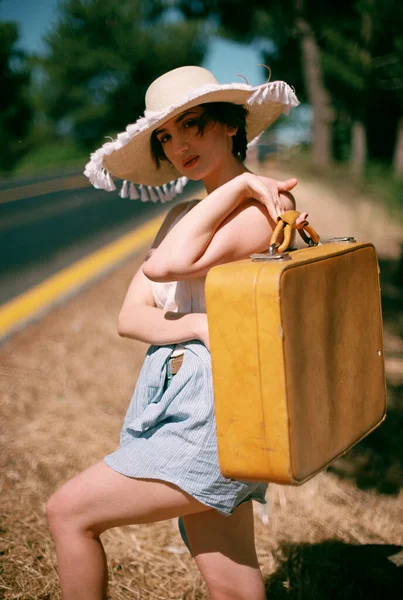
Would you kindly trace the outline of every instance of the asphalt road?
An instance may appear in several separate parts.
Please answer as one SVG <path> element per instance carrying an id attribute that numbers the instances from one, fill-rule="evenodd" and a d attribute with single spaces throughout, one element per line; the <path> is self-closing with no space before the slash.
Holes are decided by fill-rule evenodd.
<path id="1" fill-rule="evenodd" d="M 167 210 L 168 204 L 134 201 L 119 198 L 118 192 L 107 192 L 88 187 L 83 189 L 69 190 L 24 197 L 18 200 L 0 202 L 0 304 L 3 304 L 46 279 L 53 274 L 90 253 L 117 239 L 124 234 L 140 226 L 150 219 Z M 181 202 L 198 189 L 198 184 L 189 181 L 183 194 L 173 202 Z M 39 182 L 48 183 L 50 179 L 30 179 L 29 183 L 35 184 Z M 0 189 L 12 189 L 12 184 L 8 183 Z"/>

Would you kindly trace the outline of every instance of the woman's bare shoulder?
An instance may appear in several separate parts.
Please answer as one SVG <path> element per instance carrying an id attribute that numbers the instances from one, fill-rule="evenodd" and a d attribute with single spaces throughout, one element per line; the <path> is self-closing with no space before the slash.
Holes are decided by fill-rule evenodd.
<path id="1" fill-rule="evenodd" d="M 275 224 L 264 205 L 256 200 L 250 199 L 238 206 L 221 224 L 215 233 L 203 258 L 205 265 L 210 267 L 219 264 L 247 258 L 253 253 L 267 250 L 270 244 L 271 237 Z M 283 199 L 286 211 L 295 207 L 295 201 L 292 195 L 287 193 Z"/>
<path id="2" fill-rule="evenodd" d="M 153 249 L 157 247 L 162 241 L 167 234 L 171 226 L 181 213 L 184 215 L 196 205 L 200 200 L 187 200 L 174 205 L 168 212 L 157 234 L 151 247 Z"/>

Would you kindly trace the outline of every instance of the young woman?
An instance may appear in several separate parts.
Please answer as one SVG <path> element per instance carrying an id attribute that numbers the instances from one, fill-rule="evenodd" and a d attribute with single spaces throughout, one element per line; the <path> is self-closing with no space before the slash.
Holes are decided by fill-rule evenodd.
<path id="1" fill-rule="evenodd" d="M 267 249 L 277 215 L 294 206 L 290 191 L 297 183 L 296 179 L 280 182 L 250 173 L 243 163 L 248 142 L 264 130 L 276 117 L 298 103 L 293 91 L 282 81 L 255 87 L 243 84 L 219 85 L 210 72 L 198 67 L 181 67 L 158 78 L 147 91 L 145 116 L 93 155 L 85 171 L 95 186 L 114 190 L 111 174 L 125 179 L 124 188 L 133 197 L 140 195 L 133 183 L 140 184 L 141 199 L 164 200 L 179 188 L 173 179 L 182 176 L 205 183 L 207 195 L 203 200 L 180 203 L 170 210 L 142 266 L 133 277 L 118 318 L 119 335 L 151 343 L 122 428 L 120 448 L 67 483 L 52 496 L 47 505 L 49 522 L 56 546 L 63 599 L 101 600 L 107 597 L 107 567 L 100 535 L 109 528 L 180 517 L 180 531 L 206 582 L 212 600 L 263 600 L 265 593 L 254 544 L 252 498 L 263 503 L 267 485 L 223 478 L 218 468 L 208 328 L 204 296 L 204 279 L 211 266 L 246 258 Z"/>

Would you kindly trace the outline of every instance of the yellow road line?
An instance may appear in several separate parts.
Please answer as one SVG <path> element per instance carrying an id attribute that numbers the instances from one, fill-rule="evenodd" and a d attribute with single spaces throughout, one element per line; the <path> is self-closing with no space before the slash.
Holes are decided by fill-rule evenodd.
<path id="1" fill-rule="evenodd" d="M 134 231 L 127 234 L 60 271 L 43 282 L 0 307 L 0 337 L 3 337 L 36 315 L 52 305 L 56 301 L 104 272 L 124 259 L 153 241 L 166 213 L 153 219 Z"/>
<path id="2" fill-rule="evenodd" d="M 76 175 L 74 176 L 67 176 L 45 181 L 38 182 L 4 190 L 0 190 L 0 203 L 5 203 L 25 198 L 29 198 L 55 192 L 91 187 L 88 179 L 83 175 Z"/>

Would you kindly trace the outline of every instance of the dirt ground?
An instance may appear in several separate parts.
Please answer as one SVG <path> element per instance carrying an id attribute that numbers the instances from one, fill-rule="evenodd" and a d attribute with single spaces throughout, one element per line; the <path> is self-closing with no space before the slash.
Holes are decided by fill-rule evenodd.
<path id="1" fill-rule="evenodd" d="M 55 556 L 44 514 L 45 501 L 58 486 L 117 447 L 122 420 L 148 345 L 118 337 L 116 330 L 117 314 L 131 278 L 143 258 L 138 255 L 10 338 L 0 347 L 1 491 L 2 500 L 0 598 L 55 600 L 59 598 Z M 299 488 L 269 485 L 267 506 L 255 505 L 256 544 L 269 599 L 320 600 L 403 597 L 403 453 L 402 449 L 403 393 L 403 264 L 401 253 L 403 230 L 379 207 L 350 189 L 341 193 L 310 178 L 302 179 L 295 193 L 299 209 L 308 210 L 310 221 L 323 237 L 334 235 L 353 235 L 359 240 L 373 240 L 380 258 L 385 330 L 385 356 L 388 384 L 389 415 L 383 425 L 325 472 Z M 118 528 L 102 536 L 109 560 L 111 600 L 153 599 L 207 600 L 207 591 L 177 531 L 176 520 L 155 524 Z M 295 174 L 269 164 L 269 174 L 283 179 Z"/>

